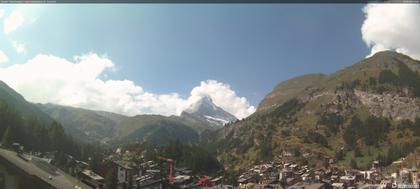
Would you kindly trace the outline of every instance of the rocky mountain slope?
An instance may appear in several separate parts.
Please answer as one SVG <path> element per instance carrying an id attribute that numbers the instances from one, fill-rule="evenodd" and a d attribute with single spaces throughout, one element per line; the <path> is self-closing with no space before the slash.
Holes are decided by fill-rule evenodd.
<path id="1" fill-rule="evenodd" d="M 157 115 L 139 115 L 130 117 L 109 112 L 90 110 L 52 104 L 36 104 L 40 109 L 62 124 L 66 132 L 75 138 L 87 142 L 92 143 L 111 144 L 126 143 L 145 142 L 143 141 L 162 144 L 170 140 L 178 140 L 185 141 L 187 143 L 194 143 L 198 141 L 198 132 L 184 122 L 180 121 L 178 116 L 169 117 Z M 186 133 L 190 135 L 190 137 L 185 137 Z"/>
<path id="2" fill-rule="evenodd" d="M 119 144 L 129 144 L 146 142 L 154 144 L 162 145 L 166 144 L 171 141 L 180 141 L 187 144 L 195 144 L 199 142 L 199 134 L 195 130 L 181 122 L 172 119 L 167 117 L 161 117 L 147 123 L 143 120 L 138 121 L 139 117 L 144 117 L 144 115 L 131 118 L 136 122 L 142 125 L 130 132 L 127 132 L 120 136 L 113 142 Z"/>
<path id="3" fill-rule="evenodd" d="M 37 104 L 37 107 L 59 122 L 63 125 L 66 132 L 70 134 L 75 138 L 88 142 L 97 141 L 104 143 L 110 140 L 116 136 L 117 127 L 123 120 L 129 118 L 125 116 L 108 112 L 95 111 L 78 108 L 71 107 L 52 104 Z"/>
<path id="4" fill-rule="evenodd" d="M 217 106 L 213 103 L 211 98 L 207 96 L 206 96 L 201 99 L 192 105 L 181 113 L 181 118 L 188 119 L 196 120 L 197 122 L 204 123 L 204 125 L 207 125 L 211 127 L 206 127 L 206 129 L 212 129 L 212 130 L 221 128 L 226 124 L 230 122 L 236 121 L 237 119 L 236 117 Z"/>
<path id="5" fill-rule="evenodd" d="M 351 159 L 355 159 L 360 167 L 367 167 L 371 160 L 390 156 L 386 156 L 394 145 L 405 146 L 409 148 L 420 144 L 420 113 L 419 108 L 420 92 L 420 76 L 418 72 L 420 67 L 420 62 L 409 57 L 392 51 L 384 51 L 353 65 L 329 75 L 321 74 L 311 74 L 291 79 L 281 83 L 272 90 L 260 104 L 256 113 L 241 121 L 227 126 L 216 135 L 219 157 L 229 169 L 238 170 L 254 163 L 292 154 L 294 159 L 302 160 L 313 159 L 312 163 L 322 165 L 328 158 L 336 158 L 341 166 L 348 166 Z"/>
<path id="6" fill-rule="evenodd" d="M 169 140 L 180 140 L 189 143 L 194 143 L 199 142 L 200 134 L 206 131 L 213 131 L 222 128 L 224 124 L 236 120 L 235 117 L 214 104 L 211 99 L 207 97 L 200 100 L 185 111 L 179 116 L 143 115 L 139 115 L 131 117 L 103 111 L 96 111 L 79 108 L 50 104 L 37 104 L 38 108 L 62 124 L 66 132 L 78 139 L 88 142 L 99 142 L 103 144 L 121 142 L 126 143 L 142 141 L 147 141 L 157 143 L 163 143 Z"/>

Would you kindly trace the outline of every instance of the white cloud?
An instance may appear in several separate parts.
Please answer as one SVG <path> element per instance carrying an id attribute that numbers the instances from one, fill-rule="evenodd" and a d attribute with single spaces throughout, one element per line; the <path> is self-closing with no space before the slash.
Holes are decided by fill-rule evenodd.
<path id="1" fill-rule="evenodd" d="M 365 15 L 365 19 L 361 29 L 363 39 L 367 45 L 371 48 L 371 53 L 369 56 L 379 51 L 386 50 L 394 50 L 408 55 L 416 59 L 420 59 L 420 35 L 419 37 L 420 29 L 420 5 L 416 4 L 368 4 L 363 9 Z"/>
<path id="2" fill-rule="evenodd" d="M 233 91 L 229 85 L 213 80 L 201 81 L 200 86 L 194 87 L 188 100 L 188 104 L 194 103 L 200 99 L 205 96 L 210 96 L 215 104 L 221 107 L 225 110 L 234 115 L 240 119 L 244 118 L 251 114 L 255 112 L 255 107 L 250 105 L 245 97 L 240 97 Z"/>
<path id="3" fill-rule="evenodd" d="M 8 33 L 12 32 L 18 28 L 22 25 L 24 21 L 24 17 L 22 13 L 18 10 L 14 10 L 4 21 L 4 24 L 3 29 L 5 34 L 10 34 Z"/>
<path id="4" fill-rule="evenodd" d="M 17 42 L 18 41 L 12 41 L 11 44 L 12 46 L 18 54 L 24 54 L 26 51 L 25 44 Z"/>
<path id="5" fill-rule="evenodd" d="M 114 70 L 114 63 L 106 57 L 91 53 L 84 55 L 75 57 L 73 61 L 50 55 L 38 55 L 24 64 L 17 64 L 4 68 L 0 68 L 0 80 L 4 81 L 13 88 L 23 95 L 28 100 L 34 102 L 45 103 L 49 102 L 53 103 L 97 110 L 104 110 L 128 115 L 147 114 L 178 115 L 185 108 L 196 101 L 201 97 L 207 95 L 211 97 L 215 103 L 229 112 L 240 118 L 246 117 L 256 110 L 244 97 L 238 97 L 234 91 L 226 84 L 212 80 L 204 81 L 198 86 L 192 89 L 191 96 L 186 99 L 181 98 L 179 94 L 175 93 L 165 94 L 158 94 L 147 92 L 140 86 L 129 80 L 123 80 L 101 79 L 107 70 Z"/>
<path id="6" fill-rule="evenodd" d="M 0 20 L 4 15 L 4 10 L 2 9 L 0 9 Z"/>
<path id="7" fill-rule="evenodd" d="M 7 62 L 8 60 L 8 58 L 4 52 L 0 50 L 0 64 L 3 63 Z"/>

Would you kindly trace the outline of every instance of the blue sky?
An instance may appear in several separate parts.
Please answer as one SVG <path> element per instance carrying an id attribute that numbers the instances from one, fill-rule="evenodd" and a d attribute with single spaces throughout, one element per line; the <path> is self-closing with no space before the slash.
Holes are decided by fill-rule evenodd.
<path id="1" fill-rule="evenodd" d="M 202 81 L 213 80 L 226 84 L 240 97 L 245 97 L 250 105 L 257 106 L 262 99 L 275 85 L 284 80 L 307 73 L 330 73 L 359 61 L 372 52 L 362 38 L 361 28 L 364 21 L 363 4 L 342 5 L 316 4 L 307 5 L 279 4 L 155 4 L 86 4 L 82 5 L 50 5 L 24 6 L 4 5 L 0 6 L 4 11 L 3 20 L 12 10 L 20 9 L 26 20 L 19 28 L 8 34 L 0 34 L 0 48 L 8 57 L 8 61 L 0 65 L 4 68 L 16 64 L 22 64 L 40 54 L 52 55 L 70 60 L 75 56 L 90 53 L 105 55 L 116 66 L 111 70 L 105 70 L 99 77 L 104 79 L 129 80 L 150 93 L 161 94 L 177 93 L 182 98 L 188 98 L 193 87 L 198 86 Z M 11 44 L 11 40 L 24 44 L 25 53 L 17 53 Z"/>

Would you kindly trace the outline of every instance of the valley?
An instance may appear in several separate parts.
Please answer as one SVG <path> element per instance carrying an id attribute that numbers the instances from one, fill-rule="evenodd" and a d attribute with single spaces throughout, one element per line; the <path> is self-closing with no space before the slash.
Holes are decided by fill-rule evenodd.
<path id="1" fill-rule="evenodd" d="M 230 185 L 241 188 L 270 186 L 280 188 L 292 188 L 301 187 L 309 183 L 332 187 L 341 184 L 347 187 L 361 187 L 370 184 L 379 184 L 387 180 L 388 175 L 402 170 L 412 164 L 417 165 L 417 149 L 420 144 L 420 62 L 405 55 L 391 51 L 383 51 L 350 66 L 330 74 L 309 74 L 281 82 L 260 102 L 256 112 L 245 118 L 239 119 L 214 103 L 211 97 L 205 96 L 189 106 L 178 115 L 167 116 L 148 114 L 130 116 L 48 103 L 44 104 L 28 102 L 19 94 L 2 82 L 0 86 L 0 136 L 2 136 L 2 147 L 10 149 L 17 143 L 23 148 L 20 152 L 32 157 L 46 158 L 48 153 L 55 152 L 51 163 L 73 176 L 79 175 L 81 168 L 95 172 L 104 180 L 100 182 L 109 188 L 119 185 L 134 188 L 150 183 L 160 184 L 164 183 L 173 185 L 179 188 L 209 187 L 217 185 Z M 123 180 L 114 180 L 117 168 L 123 170 L 126 175 Z"/>

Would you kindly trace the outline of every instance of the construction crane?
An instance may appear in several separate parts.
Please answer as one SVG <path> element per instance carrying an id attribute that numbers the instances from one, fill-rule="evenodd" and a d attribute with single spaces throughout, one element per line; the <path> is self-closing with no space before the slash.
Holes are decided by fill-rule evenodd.
<path id="1" fill-rule="evenodd" d="M 169 185 L 172 186 L 173 184 L 174 177 L 173 177 L 174 161 L 173 159 L 168 158 L 160 156 L 158 158 L 159 160 L 167 162 L 169 165 L 168 181 Z"/>

